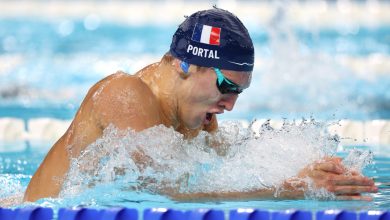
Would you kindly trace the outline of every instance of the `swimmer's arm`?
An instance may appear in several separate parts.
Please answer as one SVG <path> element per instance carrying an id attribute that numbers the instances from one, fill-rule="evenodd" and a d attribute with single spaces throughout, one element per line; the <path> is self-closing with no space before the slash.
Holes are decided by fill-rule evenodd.
<path id="1" fill-rule="evenodd" d="M 281 187 L 275 188 L 256 189 L 243 192 L 231 192 L 191 193 L 180 193 L 170 190 L 164 192 L 173 199 L 180 201 L 193 201 L 212 200 L 216 201 L 227 200 L 240 200 L 273 199 L 302 199 L 307 192 L 314 189 L 309 189 L 307 179 L 310 179 L 315 190 L 321 189 L 325 189 L 335 195 L 337 200 L 371 200 L 371 197 L 363 194 L 364 193 L 375 193 L 379 189 L 375 186 L 374 181 L 355 172 L 350 175 L 345 174 L 349 172 L 341 163 L 341 159 L 336 157 L 325 158 L 321 161 L 311 164 L 300 171 L 296 177 L 289 178 L 282 183 Z"/>
<path id="2" fill-rule="evenodd" d="M 248 200 L 277 199 L 304 199 L 305 192 L 307 188 L 306 182 L 300 180 L 296 182 L 294 181 L 286 181 L 281 189 L 272 188 L 255 190 L 240 192 L 214 192 L 182 193 L 167 193 L 168 196 L 174 200 L 179 201 L 185 202 L 186 201 L 190 202 L 213 201 L 226 201 L 230 200 L 239 201 Z M 372 198 L 369 196 L 365 196 L 360 193 L 370 193 L 377 191 L 367 184 L 367 186 L 349 185 L 351 186 L 339 186 L 338 190 L 337 187 L 333 184 L 328 185 L 336 195 L 336 200 L 361 200 L 370 201 Z M 347 181 L 344 177 L 342 181 L 340 178 L 339 182 L 343 181 Z M 295 188 L 298 186 L 303 186 L 301 187 Z M 354 181 L 351 178 L 350 181 Z"/>
<path id="3" fill-rule="evenodd" d="M 163 123 L 161 118 L 161 114 L 158 101 L 147 85 L 138 77 L 119 73 L 116 77 L 101 90 L 103 91 L 95 96 L 94 106 L 97 122 L 101 128 L 105 128 L 112 124 L 121 130 L 126 129 L 132 129 L 136 131 L 140 131 Z"/>
<path id="4" fill-rule="evenodd" d="M 77 113 L 69 128 L 65 133 L 52 147 L 35 173 L 30 181 L 23 198 L 24 201 L 35 201 L 41 198 L 53 197 L 57 197 L 60 191 L 66 174 L 69 168 L 69 161 L 71 157 L 77 157 L 80 151 L 84 149 L 89 144 L 94 141 L 97 137 L 101 135 L 102 130 L 97 127 L 95 123 L 95 118 L 94 111 L 91 110 L 93 105 L 92 100 L 93 96 L 97 90 L 100 89 L 105 80 L 100 81 L 90 88 Z M 114 76 L 113 74 L 105 79 L 108 80 Z"/>
<path id="5" fill-rule="evenodd" d="M 69 158 L 77 157 L 82 150 L 101 136 L 104 129 L 111 123 L 120 129 L 132 128 L 137 131 L 150 127 L 157 124 L 161 124 L 159 113 L 156 109 L 157 105 L 150 90 L 137 78 L 119 72 L 109 76 L 95 84 L 89 91 L 82 103 L 72 123 L 67 131 L 53 146 L 32 178 L 28 186 L 24 196 L 24 201 L 34 201 L 41 198 L 48 197 L 56 197 L 60 192 L 65 175 L 69 168 Z"/>
<path id="6" fill-rule="evenodd" d="M 342 164 L 342 159 L 338 157 L 325 157 L 320 160 L 308 165 L 299 172 L 295 178 L 301 180 L 306 179 L 310 179 L 311 183 L 311 187 L 317 190 L 320 189 L 324 189 L 334 194 L 336 200 L 364 200 L 368 201 L 372 200 L 372 196 L 365 195 L 362 193 L 376 193 L 378 189 L 375 185 L 374 181 L 358 172 L 347 168 Z"/>
<path id="7" fill-rule="evenodd" d="M 174 200 L 184 202 L 191 202 L 214 201 L 240 201 L 251 200 L 274 199 L 300 199 L 304 198 L 304 191 L 302 190 L 290 189 L 291 185 L 287 180 L 284 184 L 284 191 L 277 192 L 276 188 L 266 188 L 250 190 L 246 191 L 216 192 L 205 192 L 185 193 L 181 193 L 165 191 L 164 193 L 169 197 Z"/>

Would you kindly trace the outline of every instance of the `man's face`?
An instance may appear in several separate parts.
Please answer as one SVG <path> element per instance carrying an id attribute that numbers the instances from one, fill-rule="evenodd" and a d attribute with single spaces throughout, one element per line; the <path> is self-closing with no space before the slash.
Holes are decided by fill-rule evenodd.
<path id="1" fill-rule="evenodd" d="M 238 97 L 238 93 L 230 93 L 222 94 L 217 86 L 217 74 L 213 68 L 207 68 L 202 71 L 191 74 L 186 83 L 186 90 L 183 95 L 179 111 L 180 117 L 187 127 L 191 129 L 199 128 L 202 125 L 206 125 L 210 123 L 215 114 L 220 114 L 224 112 L 224 110 L 231 111 L 233 108 Z M 251 72 L 242 72 L 227 70 L 221 70 L 223 77 L 237 85 L 242 89 L 245 89 L 249 87 L 251 80 Z"/>

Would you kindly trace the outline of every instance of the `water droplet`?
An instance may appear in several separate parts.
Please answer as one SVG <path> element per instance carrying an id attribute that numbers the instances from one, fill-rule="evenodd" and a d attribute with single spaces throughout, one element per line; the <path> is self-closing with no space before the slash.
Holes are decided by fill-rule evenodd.
<path id="1" fill-rule="evenodd" d="M 84 25 L 85 29 L 92 31 L 98 28 L 100 25 L 101 20 L 99 16 L 95 14 L 91 14 L 87 16 L 84 20 Z"/>
<path id="2" fill-rule="evenodd" d="M 61 36 L 65 37 L 71 34 L 72 34 L 72 33 L 74 29 L 74 25 L 72 21 L 68 20 L 63 20 L 65 21 L 62 21 L 59 25 L 57 29 L 57 31 Z"/>

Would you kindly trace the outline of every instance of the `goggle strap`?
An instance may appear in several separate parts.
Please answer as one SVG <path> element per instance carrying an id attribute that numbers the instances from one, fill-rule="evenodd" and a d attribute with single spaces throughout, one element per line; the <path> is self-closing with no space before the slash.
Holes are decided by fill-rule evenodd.
<path id="1" fill-rule="evenodd" d="M 214 69 L 217 74 L 217 76 L 218 84 L 221 85 L 225 78 L 224 77 L 221 71 L 219 70 L 221 69 L 215 68 Z"/>

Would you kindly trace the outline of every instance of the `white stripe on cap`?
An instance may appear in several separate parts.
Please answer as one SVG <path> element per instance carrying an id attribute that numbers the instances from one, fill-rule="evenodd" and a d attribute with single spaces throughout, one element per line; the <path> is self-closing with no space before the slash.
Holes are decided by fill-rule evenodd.
<path id="1" fill-rule="evenodd" d="M 230 61 L 228 59 L 228 62 L 238 65 L 242 66 L 243 65 L 253 66 L 253 62 L 252 64 L 250 63 L 245 63 L 247 62 L 241 63 Z"/>
<path id="2" fill-rule="evenodd" d="M 210 39 L 211 31 L 212 27 L 207 25 L 203 25 L 201 37 L 200 41 L 201 43 L 210 44 Z"/>

